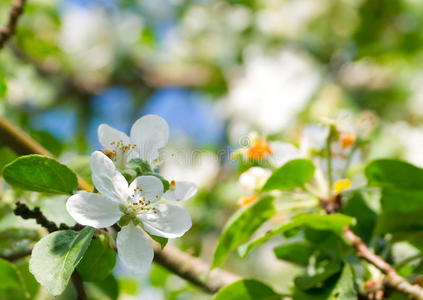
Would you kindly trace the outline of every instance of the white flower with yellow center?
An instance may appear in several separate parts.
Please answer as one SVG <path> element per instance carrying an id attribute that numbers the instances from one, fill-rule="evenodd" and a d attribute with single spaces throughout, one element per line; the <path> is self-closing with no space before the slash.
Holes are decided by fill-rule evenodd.
<path id="1" fill-rule="evenodd" d="M 126 180 L 116 168 L 112 161 L 99 150 L 92 154 L 90 161 L 93 182 L 96 188 L 101 194 L 81 192 L 70 197 L 66 203 L 66 207 L 71 216 L 80 224 L 97 228 L 112 226 L 124 216 L 129 220 L 128 225 L 123 226 L 117 237 L 117 243 L 118 255 L 122 263 L 128 270 L 137 275 L 143 275 L 149 270 L 154 254 L 152 246 L 139 226 L 152 235 L 168 238 L 174 238 L 179 237 L 189 230 L 192 224 L 190 215 L 184 208 L 174 205 L 170 205 L 162 202 L 163 188 L 162 182 L 156 176 L 139 176 L 129 186 Z"/>
<path id="2" fill-rule="evenodd" d="M 169 133 L 168 125 L 164 119 L 156 115 L 147 115 L 137 120 L 132 126 L 129 137 L 125 133 L 113 128 L 106 124 L 101 124 L 98 128 L 98 135 L 100 143 L 108 150 L 113 151 L 115 156 L 114 159 L 118 168 L 123 169 L 125 168 L 127 161 L 133 158 L 138 158 L 151 164 L 159 157 L 159 150 L 167 144 Z"/>

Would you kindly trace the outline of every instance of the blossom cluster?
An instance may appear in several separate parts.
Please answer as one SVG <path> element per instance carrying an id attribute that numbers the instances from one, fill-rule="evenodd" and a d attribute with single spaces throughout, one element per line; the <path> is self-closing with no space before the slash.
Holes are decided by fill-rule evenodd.
<path id="1" fill-rule="evenodd" d="M 257 200 L 259 191 L 271 175 L 273 170 L 279 168 L 289 161 L 296 159 L 311 159 L 317 167 L 311 189 L 321 196 L 333 193 L 338 194 L 352 186 L 350 179 L 345 178 L 349 167 L 359 162 L 362 155 L 362 149 L 366 144 L 367 139 L 374 126 L 374 118 L 367 113 L 362 115 L 353 123 L 341 119 L 327 120 L 320 124 L 313 124 L 304 128 L 300 140 L 299 147 L 287 142 L 269 141 L 255 133 L 250 134 L 249 142 L 247 146 L 236 151 L 232 157 L 242 157 L 245 161 L 253 162 L 253 166 L 240 175 L 239 182 L 246 194 L 239 199 L 239 206 L 243 207 Z M 330 163 L 330 170 L 328 175 L 328 159 Z"/>
<path id="2" fill-rule="evenodd" d="M 66 207 L 71 216 L 80 224 L 100 229 L 112 226 L 117 223 L 122 226 L 117 235 L 116 241 L 119 259 L 125 268 L 136 275 L 145 275 L 149 269 L 154 256 L 150 235 L 165 238 L 175 238 L 180 237 L 191 228 L 192 223 L 191 218 L 187 210 L 176 204 L 194 196 L 198 189 L 192 182 L 176 181 L 172 180 L 170 183 L 155 172 L 160 164 L 159 150 L 167 144 L 169 133 L 169 129 L 165 120 L 155 115 L 148 115 L 136 120 L 131 129 L 130 136 L 105 124 L 100 125 L 98 129 L 99 140 L 105 149 L 93 152 L 90 159 L 90 165 L 92 172 L 92 179 L 95 189 L 99 193 L 80 192 L 70 197 L 67 202 Z M 134 158 L 148 167 L 148 172 L 142 172 L 132 179 L 129 184 L 124 175 L 125 170 Z"/>

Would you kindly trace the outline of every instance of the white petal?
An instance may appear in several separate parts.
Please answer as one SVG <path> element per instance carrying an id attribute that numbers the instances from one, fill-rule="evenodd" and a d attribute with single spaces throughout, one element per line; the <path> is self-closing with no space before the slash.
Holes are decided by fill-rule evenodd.
<path id="1" fill-rule="evenodd" d="M 269 161 L 273 166 L 278 167 L 282 166 L 282 165 L 291 160 L 294 159 L 300 158 L 301 156 L 299 149 L 297 148 L 293 145 L 289 143 L 277 142 L 270 142 L 269 145 L 273 154 L 269 156 Z"/>
<path id="2" fill-rule="evenodd" d="M 116 170 L 116 168 L 114 164 L 106 155 L 99 151 L 96 151 L 91 155 L 90 164 L 92 171 L 92 179 L 95 186 L 98 191 L 105 197 L 109 198 L 114 201 L 121 203 L 125 203 L 129 195 L 128 184 L 126 180 L 120 172 Z"/>
<path id="3" fill-rule="evenodd" d="M 149 270 L 154 256 L 154 252 L 152 246 L 145 236 L 141 230 L 130 223 L 126 226 L 124 226 L 118 234 L 116 242 L 117 242 L 118 255 L 123 265 L 133 274 L 141 276 L 146 274 Z"/>
<path id="4" fill-rule="evenodd" d="M 198 189 L 195 183 L 182 181 L 178 181 L 176 182 L 175 183 L 175 190 L 169 190 L 165 193 L 163 197 L 168 200 L 173 201 L 185 201 L 191 198 L 196 194 Z"/>
<path id="5" fill-rule="evenodd" d="M 119 220 L 123 214 L 119 208 L 119 204 L 97 194 L 82 191 L 81 192 L 70 197 L 67 202 L 66 205 L 67 210 L 72 217 L 80 224 L 90 226 L 96 228 L 101 228 L 111 226 Z"/>
<path id="6" fill-rule="evenodd" d="M 135 178 L 129 187 L 129 191 L 134 195 L 136 195 L 135 200 L 138 201 L 141 197 L 145 197 L 147 201 L 155 202 L 161 199 L 163 192 L 163 185 L 160 179 L 154 176 L 140 176 Z M 142 189 L 140 191 L 136 192 L 136 188 Z"/>
<path id="7" fill-rule="evenodd" d="M 245 189 L 250 192 L 252 192 L 257 189 L 260 189 L 264 184 L 270 176 L 272 172 L 270 170 L 259 167 L 252 167 L 240 175 L 239 180 L 240 185 Z"/>
<path id="8" fill-rule="evenodd" d="M 157 212 L 157 214 L 152 213 L 151 211 L 147 213 L 141 214 L 138 217 L 142 222 L 145 228 L 150 234 L 167 238 L 174 238 L 182 236 L 183 234 L 191 228 L 192 224 L 191 218 L 187 210 L 181 207 L 174 205 L 163 204 L 159 204 L 154 206 Z"/>
<path id="9" fill-rule="evenodd" d="M 107 149 L 112 149 L 116 148 L 111 144 L 114 142 L 122 141 L 124 145 L 126 145 L 130 144 L 130 140 L 128 136 L 125 133 L 113 128 L 106 124 L 101 124 L 98 128 L 98 137 L 101 144 Z"/>
<path id="10" fill-rule="evenodd" d="M 169 134 L 169 130 L 168 125 L 164 119 L 156 115 L 147 115 L 137 120 L 133 125 L 131 129 L 130 137 L 132 142 L 136 144 L 136 149 L 139 154 L 141 159 L 146 161 L 150 163 L 159 156 L 158 150 L 166 145 L 168 140 Z"/>
<path id="11" fill-rule="evenodd" d="M 301 139 L 300 144 L 300 149 L 302 154 L 309 155 L 310 150 L 316 150 L 318 151 L 322 149 L 326 146 L 326 141 L 330 131 L 328 126 L 319 125 L 315 124 L 312 124 L 304 128 Z"/>

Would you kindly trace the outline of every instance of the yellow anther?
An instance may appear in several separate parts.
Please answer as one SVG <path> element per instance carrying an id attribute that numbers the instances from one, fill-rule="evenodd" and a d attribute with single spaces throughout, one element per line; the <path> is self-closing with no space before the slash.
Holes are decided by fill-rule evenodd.
<path id="1" fill-rule="evenodd" d="M 342 132 L 341 135 L 341 143 L 343 148 L 346 149 L 350 148 L 355 142 L 357 138 L 356 134 L 352 132 Z"/>
<path id="2" fill-rule="evenodd" d="M 340 194 L 342 191 L 351 187 L 351 181 L 348 179 L 339 179 L 341 180 L 337 180 L 333 186 L 334 191 L 338 194 Z"/>
<path id="3" fill-rule="evenodd" d="M 246 153 L 248 158 L 255 159 L 261 159 L 265 157 L 269 154 L 272 154 L 272 151 L 266 140 L 263 138 L 259 138 L 255 139 L 251 146 L 248 148 Z"/>

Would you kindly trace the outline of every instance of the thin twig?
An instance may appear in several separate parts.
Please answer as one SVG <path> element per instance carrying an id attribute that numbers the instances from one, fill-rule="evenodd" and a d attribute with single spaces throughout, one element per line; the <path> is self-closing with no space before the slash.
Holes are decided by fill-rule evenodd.
<path id="1" fill-rule="evenodd" d="M 85 290 L 82 279 L 77 271 L 75 270 L 72 274 L 72 275 L 71 279 L 77 293 L 77 300 L 88 300 L 88 297 Z"/>
<path id="2" fill-rule="evenodd" d="M 23 12 L 24 7 L 26 2 L 26 0 L 14 0 L 12 6 L 7 23 L 0 31 L 0 49 L 3 48 L 7 41 L 14 35 L 16 28 L 17 23 L 19 18 Z"/>
<path id="3" fill-rule="evenodd" d="M 14 214 L 23 218 L 24 219 L 35 219 L 36 223 L 47 229 L 49 233 L 51 233 L 60 230 L 72 230 L 79 231 L 84 227 L 79 224 L 73 226 L 69 226 L 63 223 L 58 226 L 53 222 L 48 220 L 42 213 L 39 207 L 35 207 L 34 209 L 30 209 L 27 205 L 17 200 L 16 205 L 14 210 Z"/>
<path id="4" fill-rule="evenodd" d="M 207 263 L 200 259 L 189 255 L 170 245 L 167 245 L 164 250 L 161 250 L 158 244 L 153 243 L 155 254 L 154 261 L 176 274 L 198 286 L 208 293 L 212 293 L 229 284 L 242 278 L 237 275 L 221 269 L 217 268 L 209 272 L 210 267 Z M 17 127 L 12 125 L 5 119 L 0 117 L 0 136 L 5 144 L 20 154 L 40 154 L 52 156 L 49 152 L 22 131 Z M 92 191 L 92 187 L 87 183 L 81 179 L 79 181 L 79 188 L 82 190 Z M 67 229 L 60 226 L 59 229 Z"/>

